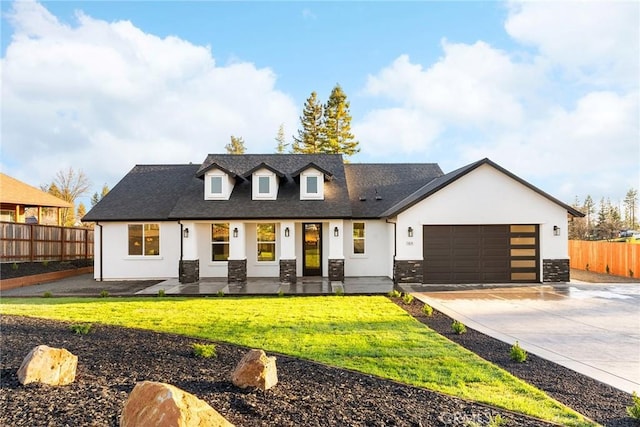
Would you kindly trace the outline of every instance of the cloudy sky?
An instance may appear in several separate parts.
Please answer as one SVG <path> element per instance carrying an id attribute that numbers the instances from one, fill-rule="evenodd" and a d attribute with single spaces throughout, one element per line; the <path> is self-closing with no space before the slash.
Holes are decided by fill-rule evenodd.
<path id="1" fill-rule="evenodd" d="M 136 164 L 202 162 L 208 153 L 224 152 L 231 135 L 243 137 L 250 153 L 274 153 L 278 128 L 283 123 L 288 139 L 297 132 L 303 102 L 314 90 L 324 102 L 336 82 L 342 86 L 351 101 L 352 125 L 362 151 L 352 162 L 438 162 L 445 172 L 486 157 L 568 203 L 588 195 L 620 202 L 629 188 L 640 188 L 640 4 L 636 2 L 325 2 L 131 2 L 109 1 L 75 2 L 1 1 L 1 171 L 35 186 L 50 182 L 57 171 L 70 166 L 85 171 L 98 192 L 104 183 L 112 187 Z"/>

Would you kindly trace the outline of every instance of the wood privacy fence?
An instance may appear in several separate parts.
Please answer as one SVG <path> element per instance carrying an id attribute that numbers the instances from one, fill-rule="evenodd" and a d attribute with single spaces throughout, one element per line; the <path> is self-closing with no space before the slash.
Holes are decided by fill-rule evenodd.
<path id="1" fill-rule="evenodd" d="M 94 233 L 92 229 L 6 222 L 0 222 L 0 262 L 11 262 L 58 261 L 93 258 L 93 247 Z"/>
<path id="2" fill-rule="evenodd" d="M 636 277 L 640 277 L 640 244 L 636 244 L 621 242 L 587 241 L 583 241 L 569 240 L 570 267 L 572 268 L 629 277 L 631 276 Z"/>

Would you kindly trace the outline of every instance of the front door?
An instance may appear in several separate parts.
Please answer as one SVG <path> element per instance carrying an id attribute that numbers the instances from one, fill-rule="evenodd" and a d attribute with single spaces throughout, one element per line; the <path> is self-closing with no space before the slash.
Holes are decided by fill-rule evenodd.
<path id="1" fill-rule="evenodd" d="M 305 223 L 303 226 L 303 276 L 322 276 L 322 223 Z"/>

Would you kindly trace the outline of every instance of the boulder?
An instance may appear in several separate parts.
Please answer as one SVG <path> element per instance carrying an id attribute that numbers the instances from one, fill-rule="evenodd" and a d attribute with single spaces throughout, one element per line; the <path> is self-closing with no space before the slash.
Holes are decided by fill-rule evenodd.
<path id="1" fill-rule="evenodd" d="M 189 393 L 169 384 L 158 382 L 144 381 L 137 383 L 126 401 L 120 420 L 120 427 L 139 427 L 143 426 L 166 427 L 234 427 L 225 418 L 204 401 Z"/>
<path id="2" fill-rule="evenodd" d="M 71 383 L 75 380 L 78 359 L 79 358 L 63 348 L 54 348 L 44 345 L 39 345 L 31 350 L 24 359 L 17 373 L 19 381 L 24 385 L 34 382 L 38 382 L 53 385 L 67 385 Z"/>
<path id="3" fill-rule="evenodd" d="M 278 381 L 277 376 L 276 361 L 276 357 L 267 357 L 263 350 L 252 349 L 243 357 L 236 367 L 231 377 L 233 384 L 241 388 L 254 387 L 265 391 L 276 385 Z"/>

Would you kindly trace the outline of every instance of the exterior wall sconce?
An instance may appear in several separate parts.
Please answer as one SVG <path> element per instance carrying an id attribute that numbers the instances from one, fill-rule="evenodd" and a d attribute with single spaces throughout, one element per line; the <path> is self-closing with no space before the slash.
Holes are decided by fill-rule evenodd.
<path id="1" fill-rule="evenodd" d="M 290 231 L 289 227 L 286 227 L 284 231 L 284 235 L 285 237 L 289 237 L 290 235 Z"/>
<path id="2" fill-rule="evenodd" d="M 189 230 L 188 228 L 184 228 L 183 232 L 183 236 L 185 239 L 189 237 Z"/>
<path id="3" fill-rule="evenodd" d="M 334 237 L 339 237 L 339 228 L 336 226 L 333 231 Z"/>
<path id="4" fill-rule="evenodd" d="M 556 236 L 560 236 L 560 227 L 559 227 L 555 225 L 554 224 L 553 231 L 553 235 Z"/>
<path id="5" fill-rule="evenodd" d="M 408 237 L 413 237 L 413 229 L 412 227 L 408 227 L 407 233 L 408 231 Z"/>
<path id="6" fill-rule="evenodd" d="M 233 229 L 233 237 L 236 238 L 238 237 L 238 229 L 237 227 Z"/>

